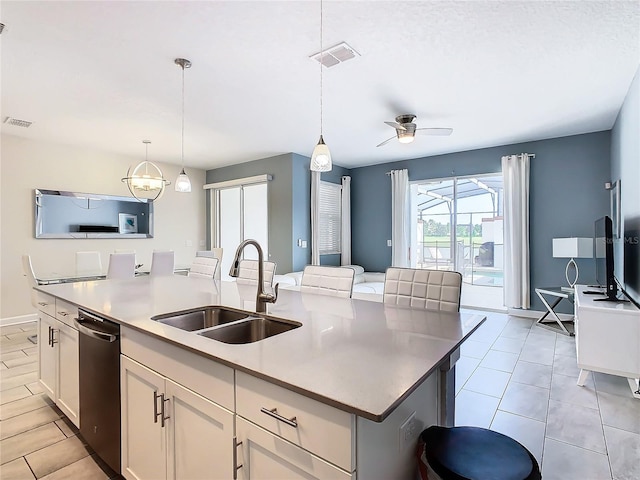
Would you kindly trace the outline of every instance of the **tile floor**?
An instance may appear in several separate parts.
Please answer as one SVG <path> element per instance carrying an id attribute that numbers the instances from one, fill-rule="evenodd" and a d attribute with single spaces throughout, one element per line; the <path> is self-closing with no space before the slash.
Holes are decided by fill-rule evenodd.
<path id="1" fill-rule="evenodd" d="M 37 346 L 30 342 L 27 337 L 37 333 L 36 322 L 0 328 L 0 480 L 30 480 L 34 479 L 59 480 L 94 480 L 120 478 L 97 458 L 89 447 L 77 436 L 78 430 L 50 400 L 42 391 L 37 381 Z"/>
<path id="2" fill-rule="evenodd" d="M 544 480 L 637 480 L 640 476 L 640 401 L 632 397 L 626 379 L 598 373 L 590 377 L 585 387 L 576 386 L 578 373 L 574 339 L 533 325 L 534 320 L 487 312 L 487 320 L 463 346 L 456 374 L 456 424 L 487 427 L 511 436 L 527 447 L 540 462 Z M 0 328 L 0 479 L 101 479 L 118 478 L 92 454 L 91 450 L 77 435 L 77 430 L 41 391 L 37 382 L 37 347 L 26 339 L 37 330 L 34 323 Z"/>
<path id="3" fill-rule="evenodd" d="M 516 439 L 530 450 L 540 464 L 544 480 L 640 480 L 640 400 L 633 398 L 626 379 L 606 374 L 591 374 L 585 387 L 576 386 L 579 371 L 576 361 L 575 339 L 534 325 L 534 320 L 497 313 L 487 313 L 487 321 L 463 344 L 456 372 L 456 425 L 472 425 L 493 429 Z"/>

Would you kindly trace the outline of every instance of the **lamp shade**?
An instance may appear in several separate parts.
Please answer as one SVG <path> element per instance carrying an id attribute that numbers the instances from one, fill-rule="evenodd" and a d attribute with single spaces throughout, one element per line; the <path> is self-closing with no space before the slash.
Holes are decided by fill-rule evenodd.
<path id="1" fill-rule="evenodd" d="M 553 238 L 553 258 L 593 258 L 593 238 L 581 238 L 573 237 L 571 238 Z"/>

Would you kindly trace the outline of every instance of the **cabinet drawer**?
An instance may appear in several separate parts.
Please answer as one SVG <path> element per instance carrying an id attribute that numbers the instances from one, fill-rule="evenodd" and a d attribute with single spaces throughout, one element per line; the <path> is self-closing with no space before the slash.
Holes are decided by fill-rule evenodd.
<path id="1" fill-rule="evenodd" d="M 236 413 L 258 425 L 350 472 L 355 470 L 354 452 L 355 436 L 355 416 L 330 406 L 242 372 L 236 371 Z M 294 419 L 294 426 L 265 412 L 271 411 L 285 419 Z"/>
<path id="2" fill-rule="evenodd" d="M 36 291 L 36 301 L 38 306 L 37 308 L 41 311 L 55 318 L 55 298 L 48 294 L 42 292 Z"/>
<path id="3" fill-rule="evenodd" d="M 59 320 L 69 326 L 75 329 L 74 322 L 74 317 L 77 317 L 78 307 L 73 304 L 60 299 L 56 299 L 55 318 Z"/>

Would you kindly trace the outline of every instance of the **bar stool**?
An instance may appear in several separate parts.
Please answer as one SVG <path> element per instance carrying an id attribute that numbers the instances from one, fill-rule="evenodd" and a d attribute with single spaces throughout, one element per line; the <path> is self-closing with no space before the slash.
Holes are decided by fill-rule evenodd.
<path id="1" fill-rule="evenodd" d="M 483 428 L 467 426 L 450 427 L 431 426 L 421 433 L 417 451 L 421 478 L 432 480 L 487 480 L 491 479 L 510 480 L 541 480 L 541 474 L 535 457 L 517 441 L 503 434 Z"/>

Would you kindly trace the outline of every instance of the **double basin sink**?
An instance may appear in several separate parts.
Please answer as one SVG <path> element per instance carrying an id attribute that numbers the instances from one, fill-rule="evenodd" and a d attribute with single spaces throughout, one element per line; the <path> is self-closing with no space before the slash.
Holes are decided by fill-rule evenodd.
<path id="1" fill-rule="evenodd" d="M 224 307 L 203 307 L 196 309 L 173 313 L 164 314 L 151 317 L 152 320 L 200 335 L 215 340 L 231 344 L 243 344 L 252 343 L 299 327 L 302 323 L 250 313 Z"/>

